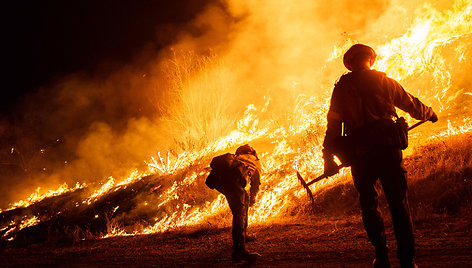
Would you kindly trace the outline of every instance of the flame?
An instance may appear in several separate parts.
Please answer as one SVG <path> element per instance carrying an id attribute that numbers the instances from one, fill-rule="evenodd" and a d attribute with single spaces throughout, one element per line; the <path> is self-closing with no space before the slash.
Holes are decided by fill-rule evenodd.
<path id="1" fill-rule="evenodd" d="M 43 193 L 41 193 L 41 189 L 42 188 L 38 187 L 35 192 L 30 195 L 27 199 L 18 201 L 13 204 L 7 209 L 5 211 L 11 210 L 22 207 L 26 207 L 34 203 L 40 202 L 42 200 L 46 198 L 61 195 L 65 193 L 73 191 L 84 188 L 87 186 L 85 183 L 81 184 L 77 182 L 75 186 L 76 187 L 69 188 L 69 186 L 65 183 L 61 185 L 57 189 L 53 190 L 49 190 Z M 4 211 L 0 210 L 0 213 Z"/>
<path id="2" fill-rule="evenodd" d="M 470 52 L 467 50 L 466 43 L 472 36 L 472 25 L 469 23 L 472 15 L 472 6 L 471 1 L 455 1 L 452 10 L 438 11 L 427 3 L 423 8 L 416 11 L 417 16 L 411 28 L 403 36 L 394 39 L 378 48 L 379 59 L 374 67 L 382 71 L 388 71 L 389 76 L 400 81 L 404 81 L 410 79 L 415 79 L 432 74 L 435 87 L 426 90 L 413 92 L 418 97 L 434 104 L 433 99 L 438 105 L 441 111 L 446 110 L 450 108 L 445 101 L 445 96 L 447 96 L 452 87 L 452 72 L 454 67 L 451 63 L 452 57 L 445 59 L 440 52 L 448 46 L 453 46 L 457 43 L 459 45 L 452 48 L 454 56 L 459 64 L 466 61 Z"/>
<path id="3" fill-rule="evenodd" d="M 187 152 L 179 156 L 176 161 L 177 166 L 172 166 L 172 172 L 186 169 L 190 163 L 196 163 L 201 159 L 244 143 L 267 141 L 273 145 L 273 150 L 260 155 L 264 172 L 262 176 L 262 188 L 255 205 L 250 211 L 250 222 L 265 222 L 278 215 L 289 206 L 292 198 L 303 198 L 305 194 L 296 177 L 294 170 L 307 174 L 307 178 L 322 173 L 321 138 L 324 134 L 325 118 L 329 99 L 318 96 L 310 98 L 300 94 L 291 113 L 285 114 L 280 123 L 265 115 L 270 108 L 271 98 L 267 97 L 264 106 L 248 105 L 243 118 L 238 121 L 236 130 L 210 144 L 206 148 L 191 153 Z M 374 67 L 379 70 L 385 71 L 393 78 L 407 85 L 420 76 L 431 77 L 432 86 L 423 91 L 411 91 L 426 103 L 440 108 L 439 111 L 451 110 L 451 102 L 447 99 L 456 88 L 452 80 L 454 68 L 448 64 L 442 52 L 452 44 L 470 41 L 472 30 L 470 23 L 472 1 L 456 1 L 452 9 L 440 12 L 428 4 L 416 11 L 417 17 L 404 35 L 377 46 L 379 59 Z M 223 195 L 219 195 L 216 199 L 200 207 L 192 207 L 183 200 L 174 207 L 173 213 L 157 220 L 155 225 L 143 231 L 145 233 L 162 231 L 177 227 L 202 223 L 208 217 L 228 210 Z M 157 207 L 170 205 L 171 201 L 180 199 L 177 190 L 188 186 L 185 182 L 195 183 L 197 177 L 205 177 L 208 173 L 194 173 L 179 183 L 175 182 L 172 187 L 162 194 L 162 201 Z M 470 118 L 466 117 L 453 124 L 449 121 L 447 129 L 432 133 L 422 139 L 433 139 L 439 136 L 450 136 L 471 131 Z M 348 183 L 349 169 L 344 169 L 337 175 L 317 183 L 311 187 L 314 193 L 324 188 L 339 183 Z M 334 47 L 326 62 L 339 61 L 344 51 L 355 42 L 348 39 L 343 45 Z M 457 58 L 459 63 L 466 61 L 470 52 L 464 44 L 453 49 L 453 55 Z M 152 165 L 163 172 L 169 164 L 161 159 L 160 169 L 154 160 Z M 292 81 L 292 85 L 297 86 L 297 81 Z"/>
<path id="4" fill-rule="evenodd" d="M 440 132 L 436 134 L 431 136 L 431 138 L 445 137 L 450 136 L 458 135 L 468 133 L 472 131 L 472 121 L 468 118 L 464 118 L 462 124 L 459 124 L 453 125 L 452 122 L 448 120 L 448 126 L 446 130 L 440 131 Z"/>
<path id="5" fill-rule="evenodd" d="M 130 184 L 136 181 L 145 176 L 149 175 L 150 173 L 149 171 L 141 172 L 137 171 L 139 170 L 134 170 L 130 175 L 116 183 L 114 177 L 109 177 L 107 182 L 105 183 L 98 189 L 89 196 L 83 203 L 91 204 L 106 193 L 113 189 L 115 191 L 119 190 L 121 186 L 126 187 L 126 185 Z"/>
<path id="6" fill-rule="evenodd" d="M 116 180 L 111 177 L 84 200 L 82 204 L 91 205 L 106 193 L 120 189 L 148 175 L 154 174 L 175 179 L 168 188 L 162 187 L 157 202 L 145 201 L 144 206 L 153 208 L 157 211 L 165 211 L 154 218 L 154 223 L 140 230 L 128 232 L 116 225 L 110 226 L 105 237 L 142 234 L 161 232 L 174 228 L 202 224 L 212 217 L 229 212 L 227 202 L 222 194 L 215 195 L 204 202 L 194 202 L 196 193 L 204 187 L 202 183 L 208 174 L 208 165 L 212 157 L 246 143 L 253 145 L 259 153 L 263 169 L 261 190 L 254 206 L 250 210 L 249 219 L 251 223 L 267 222 L 280 215 L 295 202 L 305 203 L 305 191 L 296 178 L 295 169 L 307 179 L 315 177 L 322 172 L 323 166 L 321 149 L 333 80 L 319 86 L 324 92 L 310 95 L 298 93 L 295 89 L 306 84 L 290 77 L 288 84 L 297 94 L 293 101 L 288 100 L 284 109 L 280 109 L 270 95 L 248 106 L 236 121 L 234 130 L 223 132 L 227 134 L 211 139 L 201 147 L 188 149 L 179 153 L 173 152 L 159 153 L 148 160 L 146 170 L 133 170 L 129 176 Z M 383 71 L 400 82 L 412 93 L 446 117 L 450 114 L 457 114 L 458 118 L 448 117 L 446 128 L 442 125 L 426 133 L 413 133 L 412 149 L 417 144 L 440 137 L 449 136 L 471 132 L 472 128 L 470 117 L 461 115 L 453 104 L 459 99 L 465 99 L 465 112 L 470 111 L 470 88 L 464 89 L 464 85 L 453 81 L 459 71 L 449 61 L 459 66 L 470 65 L 472 49 L 472 0 L 457 0 L 451 9 L 440 11 L 427 4 L 415 11 L 416 18 L 402 36 L 374 44 L 379 56 L 374 68 Z M 231 66 L 224 65 L 232 60 L 229 52 L 217 65 L 204 65 L 202 73 L 193 74 L 187 82 L 178 77 L 179 88 L 190 88 L 194 86 L 204 90 L 212 75 L 228 75 Z M 15 203 L 10 209 L 27 206 L 46 198 L 85 187 L 79 183 L 73 189 L 64 184 L 59 189 L 40 195 L 39 189 L 26 200 Z M 310 186 L 314 194 L 327 187 L 349 182 L 349 169 L 343 169 L 339 174 Z M 357 41 L 348 38 L 343 44 L 333 47 L 324 60 L 326 69 L 336 62 L 341 62 L 344 51 Z M 40 222 L 35 216 L 21 222 L 20 229 Z M 196 120 L 196 115 L 190 119 L 180 117 L 179 125 Z M 199 95 L 196 103 L 203 100 Z M 214 69 L 222 68 L 220 73 Z"/>
<path id="7" fill-rule="evenodd" d="M 41 221 L 36 217 L 34 215 L 34 217 L 26 219 L 25 220 L 21 222 L 19 229 L 20 230 L 25 228 L 28 227 L 38 224 Z"/>

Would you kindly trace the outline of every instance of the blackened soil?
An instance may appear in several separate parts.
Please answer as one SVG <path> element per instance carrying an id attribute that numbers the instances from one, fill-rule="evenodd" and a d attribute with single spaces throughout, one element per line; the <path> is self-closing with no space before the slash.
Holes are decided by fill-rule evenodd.
<path id="1" fill-rule="evenodd" d="M 240 266 L 231 262 L 231 246 L 230 227 L 222 228 L 211 228 L 201 227 L 193 230 L 183 230 L 157 234 L 109 238 L 105 239 L 82 241 L 71 243 L 48 242 L 24 246 L 5 246 L 0 249 L 0 266 L 29 266 L 33 265 L 76 266 L 152 266 L 179 267 L 183 266 L 214 267 Z M 247 244 L 249 250 L 256 251 L 262 255 L 252 266 L 261 267 L 371 267 L 373 252 L 362 226 L 360 217 L 356 216 L 341 218 L 321 218 L 314 217 L 303 219 L 293 219 L 260 225 L 249 225 L 249 232 L 255 235 L 255 241 Z M 460 217 L 438 216 L 416 221 L 417 263 L 419 267 L 472 267 L 472 215 L 463 215 Z M 390 256 L 394 267 L 399 267 L 395 255 L 395 242 L 391 226 L 387 220 L 387 234 L 389 238 Z"/>

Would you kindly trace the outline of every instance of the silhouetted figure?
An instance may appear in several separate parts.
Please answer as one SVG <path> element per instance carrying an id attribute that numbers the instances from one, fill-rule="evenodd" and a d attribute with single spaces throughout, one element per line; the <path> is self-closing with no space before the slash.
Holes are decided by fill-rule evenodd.
<path id="1" fill-rule="evenodd" d="M 205 183 L 211 188 L 215 189 L 224 194 L 227 200 L 233 216 L 232 228 L 233 248 L 232 258 L 234 262 L 254 262 L 260 255 L 257 253 L 251 253 L 246 249 L 245 244 L 247 236 L 246 232 L 248 224 L 248 208 L 255 203 L 255 198 L 259 190 L 261 166 L 255 150 L 250 146 L 246 144 L 238 148 L 234 155 L 229 153 L 213 158 L 211 165 L 212 170 Z M 245 187 L 250 181 L 250 194 L 246 193 Z"/>
<path id="2" fill-rule="evenodd" d="M 415 245 L 412 222 L 407 199 L 407 185 L 406 172 L 402 164 L 402 152 L 398 145 L 393 142 L 395 134 L 389 131 L 397 115 L 395 109 L 397 107 L 411 115 L 414 119 L 436 122 L 438 118 L 431 108 L 426 106 L 415 97 L 405 91 L 398 82 L 388 77 L 384 73 L 371 69 L 371 65 L 375 62 L 376 55 L 373 49 L 361 44 L 356 44 L 345 53 L 343 63 L 350 72 L 342 76 L 336 84 L 332 96 L 328 116 L 328 124 L 324 142 L 323 156 L 325 164 L 325 174 L 334 175 L 340 170 L 333 158 L 333 154 L 350 165 L 355 186 L 359 193 L 364 225 L 369 238 L 375 249 L 374 267 L 390 267 L 387 251 L 386 240 L 383 220 L 378 210 L 378 195 L 374 187 L 376 181 L 380 179 L 389 207 L 392 218 L 397 245 L 397 256 L 400 260 L 401 267 L 414 267 Z"/>

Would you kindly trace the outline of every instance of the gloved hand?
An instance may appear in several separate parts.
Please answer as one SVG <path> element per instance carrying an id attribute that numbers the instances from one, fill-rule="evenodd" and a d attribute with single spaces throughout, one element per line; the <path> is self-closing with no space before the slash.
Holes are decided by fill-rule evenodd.
<path id="1" fill-rule="evenodd" d="M 430 121 L 434 123 L 438 121 L 438 119 L 437 115 L 433 112 L 432 116 L 428 119 Z"/>
<path id="2" fill-rule="evenodd" d="M 338 173 L 340 168 L 336 163 L 334 160 L 334 156 L 331 154 L 326 154 L 326 152 L 323 156 L 324 160 L 324 174 L 328 176 L 332 176 Z"/>

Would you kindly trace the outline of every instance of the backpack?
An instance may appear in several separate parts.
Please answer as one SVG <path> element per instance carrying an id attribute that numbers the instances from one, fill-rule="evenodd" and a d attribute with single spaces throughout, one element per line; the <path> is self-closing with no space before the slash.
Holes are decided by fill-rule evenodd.
<path id="1" fill-rule="evenodd" d="M 247 185 L 247 178 L 248 171 L 245 165 L 240 161 L 239 161 L 235 155 L 230 153 L 227 153 L 222 155 L 214 157 L 210 163 L 211 171 L 205 182 L 205 183 L 210 189 L 214 189 L 224 185 L 232 184 L 236 183 L 238 185 L 243 188 Z"/>

